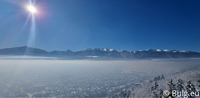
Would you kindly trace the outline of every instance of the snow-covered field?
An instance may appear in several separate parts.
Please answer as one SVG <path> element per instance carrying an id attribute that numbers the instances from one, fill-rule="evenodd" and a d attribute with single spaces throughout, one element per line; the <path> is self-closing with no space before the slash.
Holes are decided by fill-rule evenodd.
<path id="1" fill-rule="evenodd" d="M 124 89 L 127 89 L 134 85 L 150 79 L 153 77 L 164 74 L 166 76 L 176 73 L 181 72 L 188 70 L 196 69 L 200 64 L 200 59 L 164 59 L 142 60 L 137 60 L 129 61 L 121 60 L 105 61 L 83 60 L 62 60 L 39 58 L 30 59 L 30 58 L 25 60 L 15 59 L 2 59 L 1 57 L 0 64 L 0 96 L 5 97 L 24 97 L 28 96 L 39 97 L 45 96 L 43 97 L 70 97 L 97 96 L 101 97 L 106 96 L 114 92 L 118 92 Z"/>

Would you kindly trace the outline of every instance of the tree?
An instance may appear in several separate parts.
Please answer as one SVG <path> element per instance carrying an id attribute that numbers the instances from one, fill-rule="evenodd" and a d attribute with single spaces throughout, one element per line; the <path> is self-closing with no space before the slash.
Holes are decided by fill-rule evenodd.
<path id="1" fill-rule="evenodd" d="M 165 79 L 163 73 L 161 77 L 163 79 Z"/>
<path id="2" fill-rule="evenodd" d="M 178 92 L 185 90 L 183 84 L 184 83 L 182 79 L 179 79 L 177 82 L 177 91 L 180 91 Z"/>
<path id="3" fill-rule="evenodd" d="M 174 95 L 173 97 L 172 92 L 175 88 L 175 83 L 174 85 L 172 78 L 168 85 L 169 87 L 169 93 L 164 95 L 164 98 L 174 98 Z"/>
<path id="4" fill-rule="evenodd" d="M 195 86 L 190 82 L 192 81 L 188 81 L 186 85 L 186 89 L 188 93 L 195 92 L 196 92 Z M 187 97 L 189 98 L 194 98 L 194 97 L 190 95 L 190 96 Z"/>

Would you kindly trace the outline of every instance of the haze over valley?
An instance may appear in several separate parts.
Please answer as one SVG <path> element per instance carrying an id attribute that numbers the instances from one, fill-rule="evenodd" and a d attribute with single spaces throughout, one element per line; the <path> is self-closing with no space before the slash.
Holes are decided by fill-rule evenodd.
<path id="1" fill-rule="evenodd" d="M 36 59 L 16 60 L 12 58 L 5 60 L 0 60 L 1 64 L 0 65 L 0 80 L 1 78 L 0 86 L 1 88 L 0 93 L 1 97 L 26 97 L 30 96 L 35 97 L 104 97 L 121 91 L 129 88 L 135 85 L 137 85 L 156 76 L 161 75 L 168 76 L 177 73 L 183 72 L 189 70 L 195 69 L 199 67 L 200 61 L 198 58 L 194 59 L 164 59 L 142 60 L 136 60 L 128 61 L 124 60 L 110 61 L 83 60 L 62 60 L 43 58 L 40 57 Z"/>

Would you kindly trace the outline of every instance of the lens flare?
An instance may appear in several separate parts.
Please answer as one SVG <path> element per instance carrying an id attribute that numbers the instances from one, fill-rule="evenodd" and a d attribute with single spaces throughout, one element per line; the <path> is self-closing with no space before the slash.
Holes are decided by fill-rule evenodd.
<path id="1" fill-rule="evenodd" d="M 36 8 L 33 6 L 28 6 L 28 10 L 32 13 L 36 13 Z"/>
<path id="2" fill-rule="evenodd" d="M 34 47 L 35 45 L 34 46 L 35 42 L 36 28 L 35 13 L 38 13 L 37 8 L 35 6 L 35 1 L 37 0 L 29 0 L 29 5 L 26 7 L 29 12 L 30 12 L 29 15 L 31 19 L 31 27 L 28 40 L 27 45 L 27 46 L 31 46 Z M 27 48 L 26 50 L 26 51 L 25 55 L 26 54 L 30 52 Z"/>

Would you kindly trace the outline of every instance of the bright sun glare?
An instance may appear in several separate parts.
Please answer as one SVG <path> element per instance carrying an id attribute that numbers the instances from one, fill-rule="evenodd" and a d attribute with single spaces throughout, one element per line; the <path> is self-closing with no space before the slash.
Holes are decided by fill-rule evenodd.
<path id="1" fill-rule="evenodd" d="M 35 13 L 36 12 L 36 8 L 33 6 L 28 6 L 28 9 L 31 13 Z"/>

